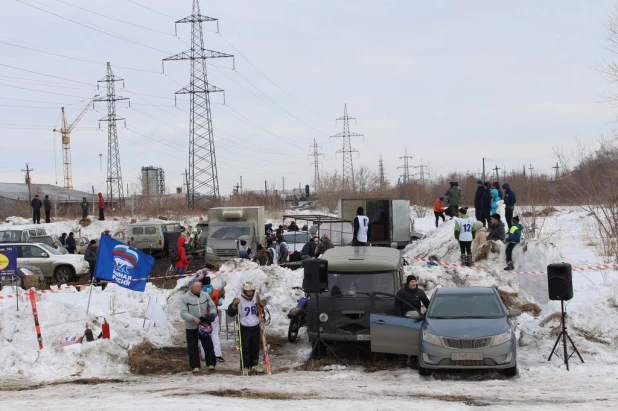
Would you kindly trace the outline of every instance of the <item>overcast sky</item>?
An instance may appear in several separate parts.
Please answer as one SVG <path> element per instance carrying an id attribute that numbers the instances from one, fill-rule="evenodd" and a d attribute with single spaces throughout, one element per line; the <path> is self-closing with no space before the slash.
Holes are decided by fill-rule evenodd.
<path id="1" fill-rule="evenodd" d="M 236 55 L 236 73 L 227 59 L 210 60 L 209 82 L 226 90 L 226 95 L 212 94 L 212 109 L 221 193 L 228 194 L 243 175 L 245 189 L 261 189 L 267 179 L 280 189 L 283 175 L 287 186 L 311 183 L 313 170 L 309 153 L 314 138 L 322 148 L 324 170 L 341 169 L 341 140 L 328 138 L 342 130 L 335 122 L 347 102 L 350 115 L 357 118 L 351 130 L 365 135 L 351 142 L 359 152 L 353 162 L 376 169 L 381 154 L 389 179 L 396 182 L 405 147 L 414 164 L 429 164 L 434 174 L 480 169 L 484 156 L 488 167 L 520 168 L 524 163 L 549 174 L 555 162 L 553 147 L 574 148 L 576 138 L 592 143 L 601 136 L 614 133 L 614 107 L 602 101 L 602 94 L 613 89 L 596 67 L 613 57 L 606 49 L 606 24 L 613 2 L 608 0 L 485 1 L 355 0 L 201 0 L 202 14 L 220 19 L 220 36 L 215 23 L 205 24 L 205 48 Z M 189 62 L 167 62 L 161 75 L 161 59 L 189 49 L 190 25 L 178 25 L 178 37 L 174 37 L 174 21 L 190 15 L 192 0 L 3 0 L 0 30 L 0 128 L 3 155 L 0 164 L 0 182 L 22 182 L 26 161 L 34 169 L 33 182 L 63 185 L 61 137 L 51 131 L 60 125 L 60 107 L 66 105 L 70 123 L 97 91 L 95 82 L 105 76 L 105 62 L 111 62 L 116 75 L 125 79 L 125 89 L 116 93 L 131 98 L 131 106 L 118 102 L 118 115 L 126 117 L 127 129 L 121 121 L 118 130 L 124 184 L 135 188 L 142 165 L 164 167 L 169 189 L 182 185 L 182 174 L 188 166 L 188 96 L 180 96 L 175 108 L 174 93 L 189 83 Z M 107 155 L 107 125 L 97 121 L 108 113 L 105 103 L 98 103 L 72 132 L 73 186 L 104 191 Z"/>

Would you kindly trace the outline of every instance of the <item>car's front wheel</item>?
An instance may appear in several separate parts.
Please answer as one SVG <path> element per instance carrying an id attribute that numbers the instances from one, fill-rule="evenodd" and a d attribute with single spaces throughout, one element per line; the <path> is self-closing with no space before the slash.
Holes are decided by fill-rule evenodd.
<path id="1" fill-rule="evenodd" d="M 509 368 L 504 369 L 503 372 L 507 377 L 513 377 L 517 376 L 518 370 L 517 365 L 514 366 Z"/>
<path id="2" fill-rule="evenodd" d="M 417 365 L 418 371 L 420 376 L 429 376 L 431 375 L 431 371 L 427 368 L 423 367 L 422 366 L 420 363 L 420 358 L 417 358 Z"/>
<path id="3" fill-rule="evenodd" d="M 61 267 L 57 267 L 55 271 L 54 276 L 59 283 L 68 283 L 72 281 L 74 277 L 74 270 L 69 266 L 59 266 Z"/>

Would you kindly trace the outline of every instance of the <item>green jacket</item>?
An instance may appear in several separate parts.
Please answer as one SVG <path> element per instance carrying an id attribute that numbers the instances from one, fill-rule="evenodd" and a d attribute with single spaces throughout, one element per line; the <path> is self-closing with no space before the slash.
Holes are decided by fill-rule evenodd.
<path id="1" fill-rule="evenodd" d="M 448 204 L 450 206 L 459 206 L 461 197 L 461 194 L 462 190 L 458 187 L 453 187 L 448 190 L 445 194 L 447 198 Z"/>

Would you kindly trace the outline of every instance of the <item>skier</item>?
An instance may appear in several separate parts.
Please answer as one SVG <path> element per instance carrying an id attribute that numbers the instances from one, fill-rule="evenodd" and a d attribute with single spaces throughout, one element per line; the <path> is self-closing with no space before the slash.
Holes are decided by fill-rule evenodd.
<path id="1" fill-rule="evenodd" d="M 179 275 L 183 275 L 188 268 L 189 263 L 186 254 L 185 245 L 187 241 L 185 237 L 181 235 L 178 240 L 176 248 L 176 252 L 178 257 L 178 259 L 175 264 L 175 266 Z"/>
<path id="2" fill-rule="evenodd" d="M 353 245 L 358 246 L 367 246 L 368 240 L 371 236 L 371 228 L 370 223 L 368 217 L 364 215 L 364 211 L 363 207 L 357 207 L 357 214 L 353 222 Z"/>
<path id="3" fill-rule="evenodd" d="M 457 214 L 460 202 L 462 191 L 459 187 L 458 182 L 450 182 L 450 187 L 445 194 L 445 196 L 447 199 L 448 206 L 447 215 L 451 217 L 451 219 L 455 218 L 458 214 Z"/>
<path id="4" fill-rule="evenodd" d="M 514 265 L 512 257 L 512 252 L 514 247 L 520 242 L 523 229 L 523 225 L 519 223 L 519 218 L 520 217 L 516 216 L 512 218 L 513 225 L 509 228 L 509 233 L 505 241 L 508 244 L 506 250 L 506 256 L 507 266 L 503 269 L 508 271 L 514 269 Z"/>
<path id="5" fill-rule="evenodd" d="M 181 299 L 180 317 L 185 321 L 186 337 L 190 366 L 194 374 L 199 373 L 201 366 L 200 357 L 198 347 L 198 341 L 200 341 L 205 352 L 205 360 L 208 370 L 215 370 L 216 360 L 214 352 L 213 342 L 211 337 L 212 329 L 212 322 L 214 318 L 217 308 L 208 293 L 202 291 L 202 284 L 198 281 L 193 281 L 190 285 L 190 289 Z"/>
<path id="6" fill-rule="evenodd" d="M 43 203 L 45 214 L 45 223 L 50 223 L 50 216 L 51 212 L 52 204 L 49 198 L 49 195 L 45 195 L 45 197 L 43 201 Z"/>
<path id="7" fill-rule="evenodd" d="M 104 221 L 105 219 L 104 214 L 105 204 L 102 193 L 98 193 L 98 201 L 99 217 L 99 221 Z"/>
<path id="8" fill-rule="evenodd" d="M 227 315 L 234 317 L 238 314 L 240 317 L 240 324 L 239 331 L 242 354 L 241 359 L 241 371 L 245 374 L 245 368 L 250 370 L 253 373 L 263 373 L 264 369 L 259 363 L 260 337 L 260 327 L 258 315 L 258 304 L 263 307 L 264 303 L 259 301 L 253 282 L 246 282 L 242 284 L 242 292 L 240 297 L 234 299 L 227 309 Z"/>
<path id="9" fill-rule="evenodd" d="M 31 207 L 33 211 L 33 224 L 40 224 L 40 210 L 43 204 L 42 203 L 40 199 L 38 194 L 37 193 L 33 199 L 32 199 L 31 203 Z"/>
<path id="10" fill-rule="evenodd" d="M 439 197 L 441 198 L 436 199 L 434 203 L 434 212 L 436 229 L 438 227 L 439 219 L 440 218 L 442 218 L 442 221 L 445 222 L 445 217 L 444 213 L 445 209 L 443 207 L 442 202 L 444 201 L 444 197 Z"/>
<path id="11" fill-rule="evenodd" d="M 86 219 L 88 215 L 88 202 L 86 197 L 83 197 L 81 204 L 82 214 L 82 219 Z"/>
<path id="12" fill-rule="evenodd" d="M 475 236 L 476 228 L 474 224 L 474 219 L 467 216 L 467 207 L 463 207 L 459 209 L 460 217 L 455 217 L 455 237 L 459 242 L 461 254 L 461 264 L 470 267 L 472 266 L 472 258 L 471 245 Z"/>
<path id="13" fill-rule="evenodd" d="M 509 184 L 504 184 L 501 188 L 505 189 L 504 198 L 504 204 L 506 207 L 505 216 L 509 231 L 512 226 L 512 218 L 514 211 L 514 207 L 516 203 L 516 196 L 515 192 L 511 189 Z"/>
<path id="14" fill-rule="evenodd" d="M 200 281 L 202 285 L 202 292 L 205 292 L 209 294 L 214 304 L 218 307 L 222 305 L 224 295 L 221 294 L 220 290 L 211 285 L 211 278 L 207 275 L 200 274 L 195 279 L 196 281 Z M 217 314 L 212 322 L 212 330 L 211 337 L 214 349 L 215 358 L 219 362 L 226 362 L 222 356 L 221 346 L 219 337 L 220 323 L 220 317 L 217 310 Z M 204 350 L 202 346 L 202 354 L 205 358 Z"/>

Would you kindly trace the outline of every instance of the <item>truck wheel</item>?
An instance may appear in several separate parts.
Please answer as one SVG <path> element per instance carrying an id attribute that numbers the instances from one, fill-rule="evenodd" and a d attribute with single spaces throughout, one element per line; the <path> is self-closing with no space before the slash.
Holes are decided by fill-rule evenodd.
<path id="1" fill-rule="evenodd" d="M 63 283 L 68 283 L 74 280 L 74 272 L 71 266 L 60 266 L 55 269 L 54 276 L 57 281 L 62 284 Z"/>

